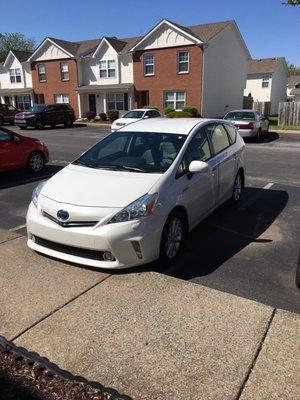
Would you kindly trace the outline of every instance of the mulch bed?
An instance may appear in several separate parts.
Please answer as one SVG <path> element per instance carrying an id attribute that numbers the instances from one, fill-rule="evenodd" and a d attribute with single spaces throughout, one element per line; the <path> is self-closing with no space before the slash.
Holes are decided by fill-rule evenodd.
<path id="1" fill-rule="evenodd" d="M 99 383 L 89 382 L 80 377 L 75 377 L 66 371 L 60 370 L 56 365 L 51 363 L 46 359 L 41 357 L 35 353 L 29 353 L 25 349 L 17 347 L 0 336 L 0 400 L 131 400 L 128 396 L 121 395 L 112 389 L 102 387 Z"/>

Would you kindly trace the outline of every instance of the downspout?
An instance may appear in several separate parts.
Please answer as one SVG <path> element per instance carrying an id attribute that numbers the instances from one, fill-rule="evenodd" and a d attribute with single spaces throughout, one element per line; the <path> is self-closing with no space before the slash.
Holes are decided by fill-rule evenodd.
<path id="1" fill-rule="evenodd" d="M 208 46 L 208 43 L 204 43 L 199 47 L 202 48 L 202 71 L 201 88 L 201 97 L 200 114 L 202 118 L 203 116 L 203 108 L 204 90 L 204 82 L 205 64 L 205 50 Z"/>

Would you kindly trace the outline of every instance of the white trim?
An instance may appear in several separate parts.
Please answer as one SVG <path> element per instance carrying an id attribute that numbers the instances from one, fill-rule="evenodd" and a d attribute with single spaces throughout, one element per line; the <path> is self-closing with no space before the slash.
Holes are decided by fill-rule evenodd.
<path id="1" fill-rule="evenodd" d="M 74 55 L 73 55 L 66 50 L 60 46 L 55 42 L 50 39 L 51 38 L 46 37 L 43 41 L 34 52 L 28 59 L 27 62 L 33 61 L 33 59 L 38 51 L 44 46 L 47 41 L 49 42 L 71 57 L 74 57 Z"/>
<path id="2" fill-rule="evenodd" d="M 92 56 L 92 58 L 96 58 L 96 56 L 103 42 L 105 42 L 108 46 L 112 48 L 117 55 L 118 53 L 114 48 L 107 40 L 104 36 L 94 52 Z"/>
<path id="3" fill-rule="evenodd" d="M 7 63 L 10 57 L 13 56 L 16 60 L 17 58 L 13 52 L 14 51 L 10 50 L 7 56 L 3 65 L 5 67 L 7 67 Z"/>
<path id="4" fill-rule="evenodd" d="M 140 41 L 133 46 L 129 51 L 135 51 L 135 49 L 157 30 L 164 24 L 166 24 L 168 25 L 175 30 L 180 32 L 184 35 L 195 41 L 195 44 L 201 44 L 203 43 L 201 40 L 181 29 L 177 26 L 173 24 L 169 21 L 165 19 L 164 19 L 161 21 L 144 36 L 143 37 Z"/>
<path id="5" fill-rule="evenodd" d="M 190 59 L 190 52 L 187 50 L 179 50 L 177 53 L 177 74 L 187 74 L 189 73 Z M 186 53 L 188 54 L 188 58 L 187 61 L 180 61 L 179 58 L 179 54 L 181 53 Z M 188 69 L 185 71 L 179 71 L 179 68 L 180 64 L 184 64 L 182 63 L 187 63 Z"/>

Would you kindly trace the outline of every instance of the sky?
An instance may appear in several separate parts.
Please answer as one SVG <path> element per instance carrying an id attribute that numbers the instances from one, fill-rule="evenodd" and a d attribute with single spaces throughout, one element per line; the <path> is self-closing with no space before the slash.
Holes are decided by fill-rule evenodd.
<path id="1" fill-rule="evenodd" d="M 120 38 L 143 35 L 162 19 L 165 18 L 183 25 L 192 25 L 234 19 L 237 24 L 253 58 L 263 58 L 284 56 L 289 62 L 300 66 L 300 6 L 293 7 L 283 5 L 284 0 L 194 0 L 184 1 L 174 0 L 170 1 L 162 0 L 135 1 L 131 0 L 105 0 L 52 0 L 45 2 L 38 2 L 34 0 L 16 0 L 12 2 L 5 0 L 0 0 L 0 33 L 9 32 L 20 32 L 29 37 L 33 37 L 38 44 L 47 36 L 73 41 L 98 38 L 105 36 L 116 36 Z"/>

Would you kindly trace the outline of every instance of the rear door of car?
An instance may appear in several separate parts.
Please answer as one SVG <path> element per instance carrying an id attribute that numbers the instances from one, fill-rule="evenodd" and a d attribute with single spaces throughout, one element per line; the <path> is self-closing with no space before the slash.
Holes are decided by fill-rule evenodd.
<path id="1" fill-rule="evenodd" d="M 15 121 L 14 120 L 14 117 L 17 112 L 17 109 L 13 106 L 8 104 L 7 106 L 6 104 L 6 121 L 11 122 Z"/>
<path id="2" fill-rule="evenodd" d="M 231 196 L 236 172 L 236 156 L 235 149 L 232 143 L 232 140 L 227 131 L 222 123 L 212 123 L 204 126 L 210 141 L 214 155 L 212 159 L 214 173 L 217 173 L 218 177 L 217 203 L 221 203 Z"/>
<path id="3" fill-rule="evenodd" d="M 59 117 L 57 111 L 57 107 L 54 105 L 48 105 L 43 112 L 43 118 L 46 126 L 47 125 L 52 125 L 60 123 L 58 120 L 59 120 Z"/>

